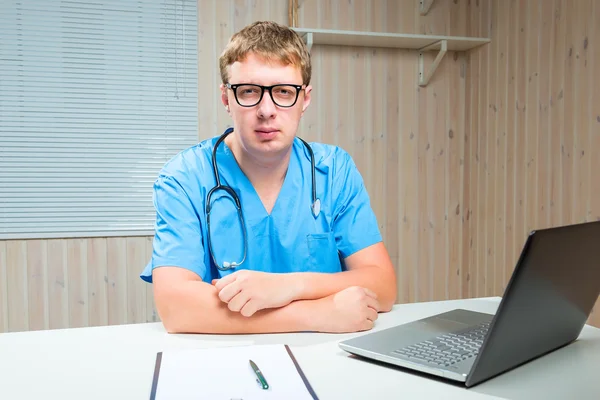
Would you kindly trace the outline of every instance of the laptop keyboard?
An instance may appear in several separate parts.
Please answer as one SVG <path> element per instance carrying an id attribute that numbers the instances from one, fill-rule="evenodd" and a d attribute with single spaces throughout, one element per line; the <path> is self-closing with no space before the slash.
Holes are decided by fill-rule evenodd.
<path id="1" fill-rule="evenodd" d="M 435 365 L 447 367 L 470 358 L 475 357 L 478 353 L 489 327 L 489 321 L 463 331 L 454 333 L 445 334 L 435 338 L 418 343 L 394 351 L 392 352 L 411 359 L 427 362 Z"/>

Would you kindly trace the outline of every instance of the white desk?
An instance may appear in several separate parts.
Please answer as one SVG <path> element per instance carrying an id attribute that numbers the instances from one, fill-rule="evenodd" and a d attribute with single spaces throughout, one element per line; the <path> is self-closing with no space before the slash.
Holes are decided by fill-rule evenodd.
<path id="1" fill-rule="evenodd" d="M 338 341 L 363 333 L 338 335 L 305 333 L 295 334 L 213 336 L 209 335 L 168 335 L 160 323 L 118 326 L 0 334 L 0 399 L 7 400 L 29 399 L 125 399 L 129 400 L 149 399 L 156 353 L 163 350 L 214 346 L 276 343 L 289 344 L 319 398 L 323 400 L 336 399 L 490 399 L 497 398 L 520 399 L 600 399 L 600 329 L 586 326 L 578 341 L 551 354 L 469 389 L 453 384 L 425 377 L 394 367 L 384 366 L 354 358 L 337 347 Z M 459 307 L 485 312 L 495 312 L 500 298 L 489 298 L 440 302 L 397 305 L 392 312 L 380 315 L 374 331 Z"/>

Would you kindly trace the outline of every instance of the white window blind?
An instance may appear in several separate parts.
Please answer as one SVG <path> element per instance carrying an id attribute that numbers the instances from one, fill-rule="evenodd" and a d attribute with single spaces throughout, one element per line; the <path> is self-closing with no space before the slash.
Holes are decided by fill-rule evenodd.
<path id="1" fill-rule="evenodd" d="M 197 142 L 197 0 L 83 0 L 79 1 L 39 0 L 1 0 L 0 5 L 0 239 L 34 237 L 117 236 L 152 234 L 155 215 L 152 203 L 153 182 L 164 163 L 179 151 Z"/>

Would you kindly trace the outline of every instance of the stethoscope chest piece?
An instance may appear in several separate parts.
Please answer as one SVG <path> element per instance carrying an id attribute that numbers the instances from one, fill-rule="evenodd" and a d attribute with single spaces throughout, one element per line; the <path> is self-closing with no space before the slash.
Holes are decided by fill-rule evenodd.
<path id="1" fill-rule="evenodd" d="M 313 216 L 315 217 L 313 218 L 317 218 L 320 213 L 321 208 L 321 204 L 320 199 L 317 198 L 313 203 L 311 206 Z"/>

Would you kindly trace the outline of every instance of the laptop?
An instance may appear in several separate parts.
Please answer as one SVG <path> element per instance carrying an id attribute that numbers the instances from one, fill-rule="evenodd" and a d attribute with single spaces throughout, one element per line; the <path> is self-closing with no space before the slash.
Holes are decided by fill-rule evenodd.
<path id="1" fill-rule="evenodd" d="M 533 231 L 528 236 L 495 315 L 460 309 L 456 309 L 383 330 L 369 333 L 340 342 L 338 347 L 352 354 L 451 380 L 471 387 L 567 345 L 578 338 L 600 294 L 600 221 L 596 221 Z"/>

